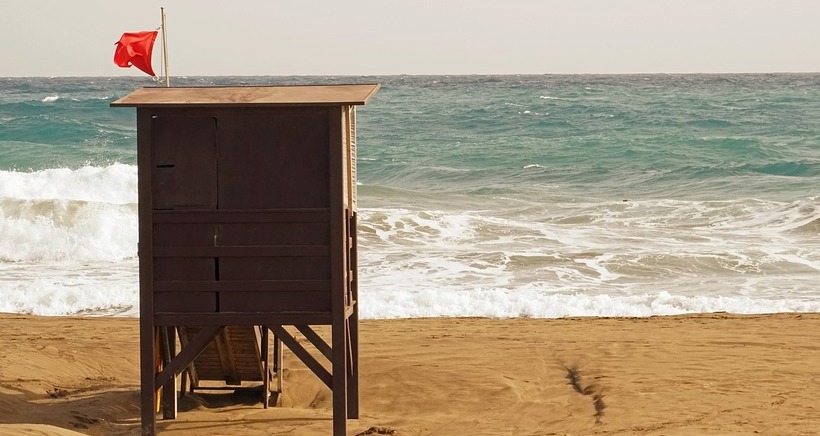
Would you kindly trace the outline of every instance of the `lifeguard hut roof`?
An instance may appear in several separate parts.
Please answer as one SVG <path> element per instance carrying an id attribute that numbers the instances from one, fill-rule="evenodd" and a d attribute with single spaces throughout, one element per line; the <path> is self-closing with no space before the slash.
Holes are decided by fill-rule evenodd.
<path id="1" fill-rule="evenodd" d="M 353 85 L 317 85 L 295 86 L 245 86 L 223 87 L 147 87 L 139 89 L 110 104 L 114 107 L 162 107 L 209 106 L 236 107 L 251 106 L 257 107 L 264 106 L 323 105 L 365 105 L 380 88 L 380 84 L 355 84 Z"/>

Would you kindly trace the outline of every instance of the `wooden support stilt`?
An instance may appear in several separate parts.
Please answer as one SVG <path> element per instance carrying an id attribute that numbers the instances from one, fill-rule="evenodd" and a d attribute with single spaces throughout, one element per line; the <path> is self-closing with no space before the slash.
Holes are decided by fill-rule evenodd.
<path id="1" fill-rule="evenodd" d="M 359 323 L 358 290 L 358 265 L 357 242 L 357 212 L 354 210 L 351 214 L 349 224 L 349 233 L 352 240 L 349 256 L 350 274 L 351 278 L 350 285 L 350 289 L 352 312 L 350 316 L 346 320 L 346 324 L 349 330 L 350 360 L 350 369 L 347 389 L 348 395 L 348 418 L 359 419 Z M 355 129 L 355 107 L 351 107 L 351 111 L 354 119 L 351 124 Z M 351 140 L 353 144 L 353 153 L 355 153 L 355 132 Z M 355 196 L 353 201 L 355 205 Z"/>
<path id="2" fill-rule="evenodd" d="M 354 307 L 354 313 L 348 320 L 347 324 L 349 327 L 349 340 L 350 348 L 349 352 L 350 360 L 347 374 L 348 418 L 355 419 L 359 419 L 359 382 L 358 339 L 358 312 Z"/>
<path id="3" fill-rule="evenodd" d="M 347 335 L 342 323 L 338 323 L 341 325 L 332 327 L 332 344 L 333 349 L 332 370 L 333 425 L 333 436 L 346 436 L 346 428 L 348 413 L 347 378 Z"/>
<path id="4" fill-rule="evenodd" d="M 162 385 L 162 409 L 163 419 L 176 419 L 177 415 L 177 401 L 176 376 L 172 376 Z M 176 354 L 176 336 L 174 327 L 160 327 L 162 333 L 163 365 L 168 367 Z"/>
<path id="5" fill-rule="evenodd" d="M 270 377 L 271 377 L 269 341 L 269 329 L 265 326 L 261 326 L 261 357 L 263 376 L 263 408 L 267 409 L 269 407 L 270 391 Z"/>
<path id="6" fill-rule="evenodd" d="M 277 377 L 277 388 L 276 392 L 280 395 L 283 391 L 283 354 L 282 341 L 274 334 L 274 371 Z"/>

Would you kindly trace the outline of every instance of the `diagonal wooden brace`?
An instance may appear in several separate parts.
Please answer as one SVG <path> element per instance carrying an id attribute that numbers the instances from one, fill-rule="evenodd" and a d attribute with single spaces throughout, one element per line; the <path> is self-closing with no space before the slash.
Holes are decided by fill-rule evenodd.
<path id="1" fill-rule="evenodd" d="M 161 372 L 155 376 L 154 383 L 154 390 L 161 386 L 176 374 L 180 372 L 205 349 L 206 346 L 223 330 L 225 326 L 217 326 L 205 326 L 180 352 L 177 356 L 173 358 L 169 364 L 165 366 Z"/>
<path id="2" fill-rule="evenodd" d="M 308 325 L 295 325 L 299 332 L 300 332 L 321 352 L 323 356 L 329 360 L 332 360 L 332 350 L 330 346 Z"/>
<path id="3" fill-rule="evenodd" d="M 332 390 L 332 377 L 329 371 L 323 366 L 286 330 L 281 326 L 268 326 L 271 330 L 316 376 Z"/>

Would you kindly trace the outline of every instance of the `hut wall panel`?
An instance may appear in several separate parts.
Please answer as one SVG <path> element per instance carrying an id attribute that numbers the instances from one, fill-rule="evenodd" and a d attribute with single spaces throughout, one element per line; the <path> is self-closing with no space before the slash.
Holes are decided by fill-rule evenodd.
<path id="1" fill-rule="evenodd" d="M 212 246 L 214 243 L 214 226 L 206 223 L 155 223 L 153 226 L 153 238 L 155 242 L 154 246 Z"/>
<path id="2" fill-rule="evenodd" d="M 154 310 L 159 313 L 166 312 L 182 313 L 191 312 L 216 312 L 216 293 L 210 292 L 163 292 L 154 294 Z"/>
<path id="3" fill-rule="evenodd" d="M 215 263 L 213 258 L 197 257 L 184 258 L 170 257 L 166 258 L 162 257 L 154 257 L 153 274 L 155 281 L 201 281 L 214 280 L 215 276 Z"/>
<path id="4" fill-rule="evenodd" d="M 219 244 L 223 246 L 264 245 L 329 245 L 329 223 L 311 222 L 309 223 L 235 223 L 219 225 Z"/>
<path id="5" fill-rule="evenodd" d="M 152 196 L 154 209 L 216 208 L 217 203 L 217 168 L 216 119 L 209 117 L 164 116 L 152 118 Z"/>
<path id="6" fill-rule="evenodd" d="M 221 292 L 220 297 L 220 311 L 227 312 L 259 313 L 266 312 L 329 312 L 331 308 L 329 292 L 288 292 L 268 293 L 246 292 Z"/>
<path id="7" fill-rule="evenodd" d="M 220 280 L 327 280 L 330 276 L 330 268 L 327 257 L 222 257 L 220 261 Z"/>
<path id="8" fill-rule="evenodd" d="M 327 111 L 314 108 L 287 108 L 260 114 L 220 118 L 218 134 L 219 149 L 218 186 L 218 205 L 219 209 L 292 208 L 328 207 L 329 202 L 328 181 L 329 173 Z"/>

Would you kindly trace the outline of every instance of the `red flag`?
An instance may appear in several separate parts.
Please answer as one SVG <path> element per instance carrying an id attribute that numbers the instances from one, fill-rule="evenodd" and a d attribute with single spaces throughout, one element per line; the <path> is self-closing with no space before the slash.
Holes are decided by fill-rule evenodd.
<path id="1" fill-rule="evenodd" d="M 158 33 L 157 31 L 143 31 L 141 32 L 123 33 L 121 39 L 116 43 L 116 47 L 114 55 L 114 63 L 121 67 L 128 67 L 133 66 L 154 77 L 156 76 L 152 68 L 151 63 L 153 46 Z"/>

